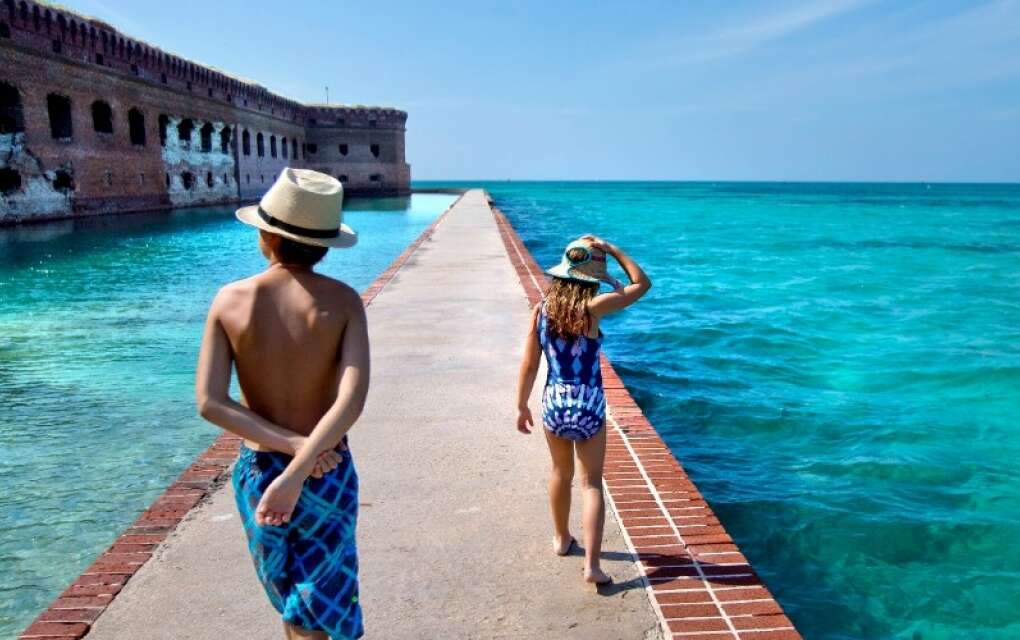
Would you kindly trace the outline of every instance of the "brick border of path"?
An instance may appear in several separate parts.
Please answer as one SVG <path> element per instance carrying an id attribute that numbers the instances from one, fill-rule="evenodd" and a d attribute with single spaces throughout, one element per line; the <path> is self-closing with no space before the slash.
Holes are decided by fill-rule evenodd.
<path id="1" fill-rule="evenodd" d="M 610 504 L 620 524 L 627 545 L 641 571 L 649 599 L 659 619 L 664 634 L 677 640 L 797 640 L 802 638 L 728 534 L 675 457 L 636 404 L 604 353 L 601 361 L 608 407 L 607 453 L 604 474 Z M 547 285 L 545 276 L 503 213 L 489 201 L 510 260 L 532 305 L 539 302 Z"/>
<path id="2" fill-rule="evenodd" d="M 157 548 L 176 528 L 192 509 L 199 505 L 225 478 L 239 451 L 241 439 L 231 434 L 223 434 L 190 465 L 110 546 L 21 633 L 18 640 L 77 640 L 89 634 L 91 626 L 116 597 L 130 579 L 153 555 Z M 368 306 L 424 242 L 428 240 L 458 202 L 459 197 L 421 233 L 361 295 L 364 304 Z"/>

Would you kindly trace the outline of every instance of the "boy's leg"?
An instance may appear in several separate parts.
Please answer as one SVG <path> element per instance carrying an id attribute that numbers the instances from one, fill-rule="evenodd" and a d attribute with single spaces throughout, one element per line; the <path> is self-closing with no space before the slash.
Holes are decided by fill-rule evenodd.
<path id="1" fill-rule="evenodd" d="M 603 469 L 605 457 L 606 437 L 606 428 L 604 427 L 590 439 L 576 442 L 577 453 L 581 468 L 583 504 L 582 523 L 584 529 L 585 565 L 585 577 L 587 581 L 599 583 L 607 581 L 609 577 L 600 569 L 600 557 L 604 523 L 605 509 L 603 491 Z"/>
<path id="2" fill-rule="evenodd" d="M 308 630 L 301 627 L 284 622 L 283 625 L 286 640 L 329 640 L 328 636 L 325 632 Z"/>
<path id="3" fill-rule="evenodd" d="M 572 539 L 569 529 L 569 516 L 571 501 L 571 488 L 574 470 L 574 447 L 572 441 L 560 438 L 543 428 L 549 448 L 552 460 L 552 467 L 548 487 L 550 506 L 555 531 L 554 548 L 555 552 L 562 555 L 568 552 Z"/>

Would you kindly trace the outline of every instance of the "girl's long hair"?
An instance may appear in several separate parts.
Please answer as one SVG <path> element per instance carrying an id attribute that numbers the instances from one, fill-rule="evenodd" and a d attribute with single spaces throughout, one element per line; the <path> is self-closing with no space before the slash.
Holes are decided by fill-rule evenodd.
<path id="1" fill-rule="evenodd" d="M 545 300 L 544 312 L 553 331 L 560 336 L 582 336 L 588 333 L 590 321 L 587 304 L 594 297 L 598 290 L 598 283 L 590 283 L 574 280 L 558 278 L 553 278 L 553 282 L 547 292 Z"/>

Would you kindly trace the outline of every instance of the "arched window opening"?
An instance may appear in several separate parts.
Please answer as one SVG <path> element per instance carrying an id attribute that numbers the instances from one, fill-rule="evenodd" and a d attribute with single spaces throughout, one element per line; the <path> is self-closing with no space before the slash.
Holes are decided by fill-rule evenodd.
<path id="1" fill-rule="evenodd" d="M 213 175 L 210 170 L 209 172 L 208 170 L 206 178 L 206 183 L 208 188 L 212 188 L 214 185 L 214 180 Z"/>
<path id="2" fill-rule="evenodd" d="M 62 193 L 66 194 L 74 191 L 75 187 L 73 179 L 70 173 L 66 170 L 59 170 L 55 172 L 55 176 L 52 184 L 54 189 Z"/>
<path id="3" fill-rule="evenodd" d="M 47 97 L 47 107 L 51 130 L 51 137 L 60 140 L 70 140 L 72 136 L 71 102 L 68 97 L 56 94 L 49 94 Z"/>
<path id="4" fill-rule="evenodd" d="M 256 145 L 257 153 L 258 157 L 264 157 L 265 153 L 264 138 L 263 133 L 259 132 L 256 137 Z"/>
<path id="5" fill-rule="evenodd" d="M 0 38 L 11 38 L 11 33 L 9 25 L 4 21 L 0 21 Z"/>
<path id="6" fill-rule="evenodd" d="M 184 118 L 177 126 L 178 137 L 181 144 L 186 148 L 190 148 L 191 137 L 194 126 L 193 120 L 189 118 Z"/>
<path id="7" fill-rule="evenodd" d="M 189 190 L 193 189 L 195 181 L 194 175 L 190 172 L 183 172 L 181 178 L 182 176 L 182 183 L 185 189 Z"/>
<path id="8" fill-rule="evenodd" d="M 377 158 L 379 157 L 380 153 L 380 146 L 377 144 L 373 144 L 371 145 L 370 146 L 370 150 L 373 156 Z"/>
<path id="9" fill-rule="evenodd" d="M 129 135 L 131 144 L 138 146 L 145 146 L 146 142 L 145 122 L 143 113 L 136 108 L 132 108 L 128 113 Z"/>
<path id="10" fill-rule="evenodd" d="M 317 144 L 313 143 L 308 143 L 306 146 L 308 153 L 313 154 L 313 155 L 317 153 Z"/>
<path id="11" fill-rule="evenodd" d="M 294 159 L 298 159 L 298 144 L 297 139 L 292 139 L 291 150 L 292 148 L 292 154 L 291 154 Z"/>
<path id="12" fill-rule="evenodd" d="M 245 130 L 242 133 L 242 152 L 244 156 L 250 156 L 250 136 L 249 131 Z"/>
<path id="13" fill-rule="evenodd" d="M 283 158 L 288 158 L 288 141 L 286 137 L 283 137 L 281 141 L 281 150 Z"/>
<path id="14" fill-rule="evenodd" d="M 339 181 L 346 184 L 349 180 L 348 176 L 345 174 L 340 174 L 338 177 Z"/>
<path id="15" fill-rule="evenodd" d="M 229 153 L 232 133 L 232 129 L 228 127 L 224 127 L 220 133 L 220 149 L 221 153 L 225 154 Z"/>
<path id="16" fill-rule="evenodd" d="M 251 182 L 251 178 L 250 174 L 246 174 L 246 184 L 250 184 Z"/>
<path id="17" fill-rule="evenodd" d="M 17 88 L 7 83 L 0 83 L 0 135 L 20 132 L 24 130 L 23 117 L 23 109 L 19 92 Z"/>
<path id="18" fill-rule="evenodd" d="M 160 114 L 158 118 L 159 135 L 160 139 L 160 145 L 164 147 L 166 146 L 167 130 L 169 123 L 169 117 L 165 114 Z"/>
<path id="19" fill-rule="evenodd" d="M 340 156 L 345 156 L 348 154 L 349 148 L 348 144 L 339 144 L 338 150 L 339 149 Z"/>
<path id="20" fill-rule="evenodd" d="M 368 122 L 369 127 L 375 128 L 377 125 L 377 120 L 373 119 L 370 119 Z"/>
<path id="21" fill-rule="evenodd" d="M 0 191 L 4 196 L 8 196 L 18 191 L 22 188 L 22 180 L 19 172 L 10 168 L 4 168 L 0 170 Z"/>
<path id="22" fill-rule="evenodd" d="M 212 141 L 213 125 L 207 121 L 200 129 L 201 151 L 207 153 L 211 151 L 212 147 Z"/>
<path id="23" fill-rule="evenodd" d="M 382 176 L 379 174 L 373 174 L 371 175 L 370 176 L 370 181 L 375 182 L 381 182 Z"/>
<path id="24" fill-rule="evenodd" d="M 94 131 L 101 133 L 113 133 L 113 115 L 112 110 L 109 104 L 100 100 L 98 100 L 92 103 L 91 109 Z"/>
<path id="25" fill-rule="evenodd" d="M 270 154 L 272 158 L 277 158 L 277 140 L 275 135 L 270 135 Z"/>

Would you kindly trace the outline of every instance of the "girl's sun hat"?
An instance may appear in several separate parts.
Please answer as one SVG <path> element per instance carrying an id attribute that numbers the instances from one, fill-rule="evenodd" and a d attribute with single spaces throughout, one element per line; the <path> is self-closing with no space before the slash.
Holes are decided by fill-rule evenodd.
<path id="1" fill-rule="evenodd" d="M 616 280 L 607 273 L 606 255 L 604 251 L 591 245 L 586 239 L 579 239 L 570 243 L 565 249 L 560 263 L 552 268 L 547 269 L 545 273 L 553 277 L 591 283 L 605 282 L 611 285 L 615 285 Z M 571 260 L 569 254 L 576 249 L 580 249 L 584 256 L 577 260 Z"/>

